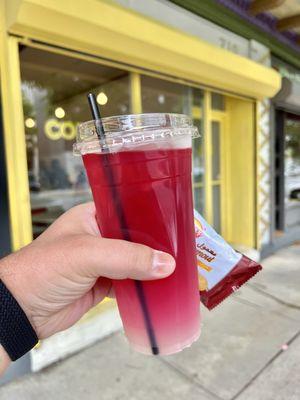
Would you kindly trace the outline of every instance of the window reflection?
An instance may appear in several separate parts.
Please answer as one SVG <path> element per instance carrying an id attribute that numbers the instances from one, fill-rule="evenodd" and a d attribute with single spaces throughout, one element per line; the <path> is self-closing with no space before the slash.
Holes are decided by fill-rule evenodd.
<path id="1" fill-rule="evenodd" d="M 120 69 L 105 66 L 24 46 L 20 50 L 23 107 L 27 152 L 29 182 L 31 194 L 31 203 L 34 238 L 40 233 L 62 213 L 73 205 L 84 202 L 90 199 L 91 195 L 81 158 L 73 156 L 72 149 L 78 123 L 91 119 L 86 100 L 86 94 L 91 90 L 97 95 L 97 99 L 101 106 L 103 116 L 130 113 L 129 79 L 128 72 Z"/>
<path id="2" fill-rule="evenodd" d="M 204 209 L 204 188 L 202 187 L 195 187 L 194 192 L 194 206 L 197 211 L 201 214 L 204 215 L 205 210 Z"/>
<path id="3" fill-rule="evenodd" d="M 92 199 L 81 157 L 73 157 L 72 147 L 76 134 L 78 123 L 91 119 L 85 95 L 93 90 L 102 109 L 102 117 L 131 113 L 131 98 L 129 72 L 124 70 L 33 48 L 22 46 L 20 52 L 23 106 L 27 153 L 29 183 L 30 187 L 32 216 L 34 237 L 38 235 L 63 212 L 72 206 Z M 202 136 L 193 141 L 193 169 L 195 208 L 204 213 L 204 173 L 203 118 L 202 111 L 204 91 L 181 84 L 147 76 L 141 76 L 142 112 L 162 112 L 181 113 L 190 115 Z"/>
<path id="4" fill-rule="evenodd" d="M 219 233 L 221 233 L 221 206 L 220 189 L 220 185 L 213 185 L 213 226 L 215 230 Z"/>
<path id="5" fill-rule="evenodd" d="M 190 88 L 184 85 L 147 76 L 141 76 L 142 98 L 142 104 L 143 112 L 148 113 L 160 112 L 179 113 L 190 115 L 191 111 L 190 108 Z"/>
<path id="6" fill-rule="evenodd" d="M 194 200 L 195 208 L 202 214 L 204 214 L 205 203 L 204 182 L 204 137 L 205 133 L 203 127 L 203 91 L 197 88 L 192 88 L 192 109 L 193 123 L 198 129 L 201 136 L 193 140 L 193 171 L 194 193 Z"/>
<path id="7" fill-rule="evenodd" d="M 197 88 L 193 88 L 180 84 L 146 76 L 141 76 L 142 102 L 143 112 L 162 112 L 183 113 L 189 115 L 193 118 L 194 125 L 198 127 L 201 137 L 197 138 L 193 140 L 193 172 L 194 194 L 194 201 L 196 209 L 202 213 L 204 210 L 204 167 L 203 128 L 202 108 L 203 104 L 203 91 Z"/>
<path id="8" fill-rule="evenodd" d="M 286 214 L 285 216 L 286 228 L 290 228 L 300 224 L 300 117 L 293 114 L 286 114 L 285 125 L 285 149 L 284 153 L 285 157 L 285 204 Z"/>
<path id="9" fill-rule="evenodd" d="M 220 157 L 221 157 L 220 150 L 221 150 L 220 145 L 220 123 L 217 121 L 212 121 L 211 125 L 212 137 L 212 179 L 215 180 L 220 180 L 220 166 L 221 162 Z"/>
<path id="10" fill-rule="evenodd" d="M 225 111 L 225 96 L 221 94 L 212 92 L 211 95 L 211 108 L 214 110 L 221 111 Z"/>

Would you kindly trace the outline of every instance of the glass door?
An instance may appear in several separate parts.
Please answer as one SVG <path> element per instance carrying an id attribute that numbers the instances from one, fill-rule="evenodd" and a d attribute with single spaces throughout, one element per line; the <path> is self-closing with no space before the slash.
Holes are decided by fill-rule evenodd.
<path id="1" fill-rule="evenodd" d="M 194 155 L 193 159 L 194 181 L 194 200 L 196 208 L 218 232 L 224 235 L 225 229 L 225 215 L 224 210 L 225 198 L 224 194 L 225 186 L 225 170 L 224 166 L 225 160 L 225 153 L 224 149 L 226 124 L 226 100 L 224 96 L 220 94 L 207 91 L 205 92 L 194 90 L 193 95 L 193 115 L 194 123 L 198 125 L 202 136 L 194 141 Z"/>
<path id="2" fill-rule="evenodd" d="M 300 116 L 289 113 L 283 110 L 276 110 L 275 150 L 274 165 L 275 169 L 274 180 L 274 195 L 275 231 L 275 237 L 279 237 L 285 232 L 300 225 Z"/>
<path id="3" fill-rule="evenodd" d="M 285 180 L 284 186 L 285 200 L 285 228 L 288 230 L 300 226 L 300 116 L 290 113 L 286 113 L 285 118 L 284 134 L 285 140 L 284 156 Z"/>
<path id="4" fill-rule="evenodd" d="M 192 112 L 193 122 L 196 127 L 197 125 L 200 135 L 201 136 L 193 140 L 193 177 L 194 199 L 194 204 L 195 208 L 200 214 L 205 215 L 205 167 L 204 140 L 204 136 L 205 134 L 203 124 L 203 108 L 204 92 L 201 90 L 193 87 L 192 92 Z"/>
<path id="5" fill-rule="evenodd" d="M 225 147 L 226 114 L 226 97 L 220 94 L 211 92 L 210 95 L 210 106 L 211 104 L 210 116 L 211 154 L 211 176 L 210 189 L 212 193 L 212 219 L 213 225 L 217 232 L 221 233 L 223 236 L 225 233 L 225 214 L 224 210 L 225 198 L 225 154 L 226 156 Z"/>
<path id="6" fill-rule="evenodd" d="M 213 225 L 217 232 L 222 233 L 222 205 L 221 196 L 223 183 L 222 174 L 222 155 L 221 151 L 222 145 L 222 137 L 224 125 L 224 121 L 223 117 L 217 117 L 212 114 L 211 127 L 211 145 L 212 149 L 211 158 L 211 169 L 212 173 L 210 185 L 210 189 L 212 193 L 212 212 L 213 220 L 212 218 Z"/>

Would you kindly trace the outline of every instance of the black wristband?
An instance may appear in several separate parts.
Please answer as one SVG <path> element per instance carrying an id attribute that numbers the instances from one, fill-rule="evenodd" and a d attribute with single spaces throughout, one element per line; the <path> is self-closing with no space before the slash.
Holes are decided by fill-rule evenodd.
<path id="1" fill-rule="evenodd" d="M 0 279 L 0 342 L 13 362 L 25 354 L 35 346 L 38 342 L 38 338 L 26 315 L 16 300 Z"/>

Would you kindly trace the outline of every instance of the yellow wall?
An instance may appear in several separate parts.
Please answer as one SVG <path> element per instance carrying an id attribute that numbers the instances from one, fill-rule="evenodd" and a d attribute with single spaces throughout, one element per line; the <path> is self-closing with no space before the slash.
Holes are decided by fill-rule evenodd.
<path id="1" fill-rule="evenodd" d="M 6 159 L 8 179 L 8 188 L 9 200 L 12 247 L 15 250 L 29 243 L 32 239 L 32 230 L 30 208 L 30 200 L 28 179 L 25 138 L 21 91 L 18 44 L 15 38 L 9 37 L 5 33 L 3 20 L 4 12 L 4 3 L 0 1 L 0 63 L 1 93 L 3 113 L 4 137 Z"/>
<path id="2" fill-rule="evenodd" d="M 255 62 L 212 45 L 193 36 L 181 32 L 138 14 L 106 2 L 97 0 L 80 0 L 72 1 L 50 0 L 6 0 L 7 9 L 6 16 L 6 25 L 9 32 L 26 37 L 68 48 L 82 51 L 143 68 L 204 84 L 216 88 L 238 93 L 242 95 L 257 98 L 274 95 L 280 87 L 280 77 L 278 73 Z"/>
<path id="3" fill-rule="evenodd" d="M 255 182 L 256 172 L 255 116 L 254 111 L 255 103 L 250 101 L 231 98 L 227 98 L 228 116 L 228 121 L 227 136 L 225 142 L 225 150 L 227 154 L 226 161 L 226 211 L 230 222 L 227 226 L 227 240 L 236 245 L 243 245 L 251 247 L 256 247 L 256 195 Z"/>

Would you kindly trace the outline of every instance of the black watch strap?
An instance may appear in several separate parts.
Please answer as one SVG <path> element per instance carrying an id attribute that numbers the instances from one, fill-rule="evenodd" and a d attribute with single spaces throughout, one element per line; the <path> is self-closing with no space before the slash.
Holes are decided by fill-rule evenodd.
<path id="1" fill-rule="evenodd" d="M 35 346 L 38 342 L 38 338 L 26 315 L 16 300 L 0 279 L 0 342 L 13 362 L 25 354 Z"/>

